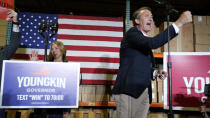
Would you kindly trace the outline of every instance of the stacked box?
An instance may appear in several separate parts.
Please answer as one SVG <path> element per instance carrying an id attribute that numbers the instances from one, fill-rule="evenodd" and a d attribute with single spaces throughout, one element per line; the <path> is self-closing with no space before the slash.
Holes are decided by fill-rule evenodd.
<path id="1" fill-rule="evenodd" d="M 152 101 L 153 103 L 157 103 L 157 80 L 153 80 L 155 81 L 151 81 L 152 87 Z"/>
<path id="2" fill-rule="evenodd" d="M 210 52 L 210 17 L 208 16 L 194 16 L 193 19 L 194 17 L 193 21 L 194 19 L 194 30 L 195 46 L 195 51 L 198 52 Z M 200 21 L 201 22 L 196 22 L 196 21 Z"/>
<path id="3" fill-rule="evenodd" d="M 207 19 L 207 17 L 205 16 L 198 16 L 194 15 L 193 18 L 193 23 L 196 24 L 201 24 L 206 25 Z"/>
<path id="4" fill-rule="evenodd" d="M 6 41 L 7 31 L 8 22 L 4 20 L 0 20 L 0 46 L 2 46 L 6 45 Z"/>
<path id="5" fill-rule="evenodd" d="M 94 110 L 95 116 L 95 118 L 109 118 L 109 112 L 106 110 Z"/>
<path id="6" fill-rule="evenodd" d="M 194 52 L 194 48 L 193 33 L 193 24 L 191 23 L 189 23 L 183 26 L 179 30 L 179 34 L 175 38 L 170 41 L 170 51 L 173 52 Z M 164 23 L 160 25 L 160 32 L 165 31 L 163 30 L 167 28 L 167 22 L 164 22 Z M 166 52 L 168 51 L 168 44 L 165 44 L 163 49 L 165 53 Z M 172 22 L 169 23 L 172 24 Z"/>
<path id="7" fill-rule="evenodd" d="M 81 84 L 79 87 L 79 101 L 82 101 L 82 92 L 83 88 L 82 90 L 83 86 Z"/>
<path id="8" fill-rule="evenodd" d="M 70 114 L 70 118 L 109 118 L 109 110 L 105 109 L 106 110 L 94 109 L 96 110 L 88 109 L 72 109 Z"/>
<path id="9" fill-rule="evenodd" d="M 168 118 L 168 115 L 166 113 L 162 112 L 154 113 L 156 112 L 152 113 L 153 112 L 149 113 L 149 117 L 147 118 Z"/>
<path id="10" fill-rule="evenodd" d="M 157 91 L 157 102 L 159 103 L 163 103 L 163 80 L 162 80 L 158 78 L 157 77 L 157 82 L 158 86 Z"/>
<path id="11" fill-rule="evenodd" d="M 95 94 L 96 96 L 95 91 L 95 85 L 79 85 L 82 86 L 82 92 L 81 90 L 82 97 L 81 99 L 83 99 L 80 101 L 84 102 L 95 103 L 95 97 L 96 99 Z"/>
<path id="12" fill-rule="evenodd" d="M 108 102 L 109 101 L 109 97 L 111 93 L 111 90 L 110 85 L 96 85 L 96 102 Z"/>
<path id="13" fill-rule="evenodd" d="M 207 25 L 210 25 L 210 16 L 207 16 Z"/>

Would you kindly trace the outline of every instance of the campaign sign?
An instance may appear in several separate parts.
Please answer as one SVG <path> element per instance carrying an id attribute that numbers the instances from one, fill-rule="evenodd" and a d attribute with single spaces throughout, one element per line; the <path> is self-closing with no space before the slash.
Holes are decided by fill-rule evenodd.
<path id="1" fill-rule="evenodd" d="M 0 19 L 5 20 L 13 21 L 11 20 L 13 19 L 8 19 L 8 13 L 9 9 L 14 9 L 14 0 L 0 0 Z"/>
<path id="2" fill-rule="evenodd" d="M 9 20 L 8 17 L 8 13 L 9 9 L 5 8 L 0 6 L 0 19 L 5 20 Z"/>
<path id="3" fill-rule="evenodd" d="M 205 84 L 209 84 L 210 82 L 210 52 L 205 52 L 207 53 L 201 52 L 182 52 L 184 53 L 178 52 L 173 52 L 171 53 L 172 73 L 172 102 L 173 110 L 200 110 L 201 100 L 205 97 L 204 92 Z M 167 109 L 169 108 L 169 89 L 168 78 L 164 80 L 164 108 Z M 168 53 L 164 53 L 164 70 L 167 71 Z M 207 107 L 209 107 L 209 105 L 207 102 Z"/>
<path id="4" fill-rule="evenodd" d="M 1 85 L 0 107 L 5 108 L 78 108 L 79 88 L 79 83 L 80 63 L 55 62 L 51 62 L 19 61 L 10 61 L 6 60 L 8 61 L 3 61 L 3 65 Z"/>

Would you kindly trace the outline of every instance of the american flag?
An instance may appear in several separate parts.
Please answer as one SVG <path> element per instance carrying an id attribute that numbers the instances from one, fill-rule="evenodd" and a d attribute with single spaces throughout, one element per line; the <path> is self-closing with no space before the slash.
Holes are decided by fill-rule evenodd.
<path id="1" fill-rule="evenodd" d="M 16 59 L 21 59 L 28 60 L 32 50 L 37 50 L 42 60 L 44 57 L 44 49 L 45 39 L 39 34 L 38 29 L 42 22 L 49 21 L 49 23 L 58 22 L 58 33 L 49 40 L 49 44 L 56 40 L 63 42 L 67 49 L 67 56 L 70 62 L 76 62 L 80 63 L 82 76 L 82 84 L 112 84 L 116 78 L 116 74 L 119 68 L 119 56 L 120 42 L 123 36 L 123 22 L 122 18 L 100 17 L 84 16 L 66 15 L 46 14 L 24 13 L 19 13 L 19 18 L 21 34 L 21 46 L 17 51 L 14 57 Z M 49 54 L 49 48 L 48 51 Z"/>

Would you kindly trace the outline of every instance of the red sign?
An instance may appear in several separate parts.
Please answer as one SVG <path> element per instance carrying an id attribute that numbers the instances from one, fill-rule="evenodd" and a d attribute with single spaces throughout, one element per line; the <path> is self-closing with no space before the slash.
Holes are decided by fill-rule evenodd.
<path id="1" fill-rule="evenodd" d="M 10 9 L 14 9 L 14 0 L 0 0 L 0 7 L 9 8 Z"/>
<path id="2" fill-rule="evenodd" d="M 204 95 L 204 90 L 205 84 L 209 84 L 210 82 L 210 52 L 203 53 L 201 52 L 189 52 L 185 53 L 173 52 L 171 53 L 172 73 L 172 102 L 173 110 L 199 110 L 201 104 L 201 100 Z M 169 102 L 169 89 L 168 91 L 169 86 L 168 82 L 168 78 L 164 80 L 164 108 L 168 110 Z M 167 71 L 168 53 L 164 53 L 164 70 Z"/>
<path id="3" fill-rule="evenodd" d="M 14 9 L 14 0 L 0 0 L 0 19 L 7 20 L 12 20 L 7 18 L 8 16 L 8 10 L 10 9 Z"/>

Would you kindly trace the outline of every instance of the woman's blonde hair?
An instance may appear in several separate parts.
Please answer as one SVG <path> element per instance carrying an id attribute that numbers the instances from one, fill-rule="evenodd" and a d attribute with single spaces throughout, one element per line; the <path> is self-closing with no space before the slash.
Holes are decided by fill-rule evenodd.
<path id="1" fill-rule="evenodd" d="M 62 55 L 62 61 L 64 62 L 68 62 L 68 58 L 66 56 L 66 49 L 64 45 L 61 41 L 55 41 L 51 43 L 49 56 L 48 57 L 48 61 L 54 61 L 54 57 L 52 53 L 52 50 L 51 49 L 53 44 L 56 44 L 60 51 L 61 51 Z"/>

